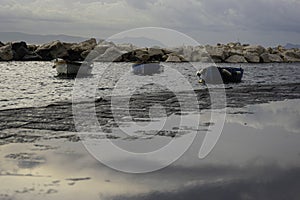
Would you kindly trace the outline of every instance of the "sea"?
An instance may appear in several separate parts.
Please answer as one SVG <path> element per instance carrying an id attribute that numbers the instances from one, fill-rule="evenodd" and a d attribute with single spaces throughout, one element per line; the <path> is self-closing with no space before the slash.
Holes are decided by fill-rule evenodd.
<path id="1" fill-rule="evenodd" d="M 221 130 L 219 137 L 210 153 L 204 157 L 199 156 L 199 152 L 207 135 L 213 134 L 218 123 L 209 123 L 212 113 L 201 113 L 206 126 L 198 130 L 184 129 L 197 132 L 196 137 L 184 152 L 169 163 L 165 163 L 179 147 L 158 155 L 158 159 L 152 160 L 151 155 L 158 152 L 148 147 L 155 143 L 159 150 L 165 150 L 161 144 L 166 145 L 180 141 L 184 142 L 186 138 L 184 134 L 175 137 L 155 132 L 159 127 L 152 127 L 154 134 L 147 134 L 140 137 L 133 135 L 123 138 L 111 138 L 113 145 L 127 148 L 124 155 L 109 151 L 105 148 L 111 141 L 97 138 L 87 138 L 87 142 L 67 139 L 67 135 L 73 135 L 78 133 L 58 130 L 43 130 L 36 128 L 9 128 L 0 130 L 0 140 L 12 142 L 0 143 L 0 200 L 27 200 L 52 199 L 63 200 L 68 199 L 77 200 L 81 199 L 102 200 L 160 200 L 207 199 L 212 200 L 227 199 L 238 200 L 265 199 L 280 200 L 285 199 L 300 200 L 300 99 L 277 99 L 275 94 L 270 102 L 258 103 L 256 99 L 248 100 L 247 106 L 239 107 L 232 106 L 227 110 L 223 125 L 217 128 Z M 91 76 L 75 78 L 58 77 L 50 62 L 1 62 L 0 67 L 0 116 L 10 110 L 38 108 L 58 103 L 62 108 L 65 103 L 74 102 L 75 88 L 83 84 L 85 91 L 90 91 L 90 95 L 96 99 L 113 95 L 153 93 L 158 92 L 164 87 L 172 91 L 198 90 L 205 89 L 204 85 L 199 84 L 196 71 L 205 67 L 204 63 L 163 63 L 164 68 L 161 72 L 145 76 L 134 75 L 131 63 L 96 63 Z M 244 69 L 243 81 L 238 84 L 225 84 L 224 88 L 248 88 L 267 85 L 277 86 L 300 83 L 300 63 L 270 63 L 268 64 L 221 64 L 221 66 L 240 67 Z M 127 155 L 135 147 L 143 151 L 138 153 L 145 162 L 138 162 L 135 152 L 131 157 Z M 186 113 L 180 117 L 190 122 L 195 120 L 194 113 Z M 13 140 L 17 136 L 35 138 L 42 135 L 44 139 L 24 140 Z M 140 128 L 148 127 L 147 122 L 142 122 Z M 102 151 L 95 151 L 98 147 Z M 4 119 L 1 123 L 6 123 Z"/>
<path id="2" fill-rule="evenodd" d="M 52 68 L 53 62 L 0 62 L 0 67 L 1 71 L 0 78 L 1 83 L 0 88 L 0 110 L 4 109 L 39 106 L 44 106 L 56 102 L 71 102 L 72 100 L 74 85 L 76 84 L 76 79 L 57 77 L 57 71 Z M 199 89 L 203 88 L 203 85 L 199 84 L 196 74 L 197 70 L 202 69 L 208 65 L 204 63 L 167 63 L 163 64 L 165 70 L 161 73 L 154 74 L 151 76 L 135 76 L 132 72 L 132 65 L 129 63 L 95 63 L 91 77 L 82 77 L 77 82 L 85 82 L 90 83 L 92 89 L 96 84 L 98 89 L 90 92 L 97 98 L 111 94 L 115 88 L 123 88 L 122 91 L 132 91 L 145 92 L 142 86 L 147 84 L 164 85 L 171 85 L 172 89 L 176 90 Z M 224 87 L 233 87 L 270 84 L 294 83 L 300 80 L 300 63 L 282 64 L 274 63 L 268 64 L 220 64 L 224 66 L 241 67 L 245 70 L 242 83 L 236 84 L 228 84 Z M 151 88 L 147 87 L 146 91 L 156 90 L 155 86 Z M 183 87 L 188 84 L 190 86 Z"/>

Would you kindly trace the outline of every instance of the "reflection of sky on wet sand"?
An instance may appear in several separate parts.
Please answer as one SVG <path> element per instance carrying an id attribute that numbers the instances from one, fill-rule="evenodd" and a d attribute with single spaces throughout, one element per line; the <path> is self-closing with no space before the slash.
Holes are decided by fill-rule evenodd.
<path id="1" fill-rule="evenodd" d="M 300 133 L 299 128 L 297 127 L 300 111 L 297 107 L 299 100 L 290 100 L 282 102 L 276 102 L 268 104 L 248 106 L 242 110 L 253 114 L 229 114 L 221 137 L 217 145 L 208 157 L 202 160 L 197 159 L 199 148 L 203 138 L 201 134 L 186 154 L 172 165 L 157 172 L 140 175 L 125 174 L 110 169 L 104 166 L 90 156 L 81 143 L 74 143 L 61 140 L 55 140 L 38 142 L 42 145 L 30 144 L 8 144 L 0 147 L 0 199 L 118 199 L 198 199 L 202 197 L 206 199 L 298 199 L 300 195 L 298 189 L 300 185 Z M 25 167 L 19 164 L 23 160 L 27 161 Z"/>
<path id="2" fill-rule="evenodd" d="M 247 106 L 246 110 L 254 112 L 254 115 L 242 115 L 230 116 L 229 121 L 233 122 L 237 122 L 242 124 L 247 123 L 247 125 L 258 129 L 262 129 L 267 126 L 277 126 L 279 125 L 285 129 L 289 132 L 299 133 L 300 127 L 300 111 L 299 100 L 286 100 L 289 102 L 273 102 L 269 104 L 255 105 L 251 105 Z M 242 108 L 243 111 L 246 108 Z"/>

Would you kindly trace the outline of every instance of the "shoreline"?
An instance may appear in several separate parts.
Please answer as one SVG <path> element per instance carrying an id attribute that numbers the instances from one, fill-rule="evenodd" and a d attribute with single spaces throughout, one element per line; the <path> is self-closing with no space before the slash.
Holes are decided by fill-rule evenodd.
<path id="1" fill-rule="evenodd" d="M 58 102 L 40 107 L 29 107 L 0 110 L 0 121 L 5 122 L 0 124 L 0 131 L 12 129 L 31 129 L 76 132 L 73 119 L 72 108 L 72 102 Z M 275 101 L 282 101 L 288 99 L 300 99 L 300 83 L 291 83 L 289 84 L 253 85 L 234 88 L 230 87 L 225 89 L 227 102 L 226 103 L 226 108 L 241 108 L 247 106 L 247 105 L 267 103 Z M 163 105 L 167 105 L 166 110 L 167 114 L 181 114 L 180 106 L 175 95 L 174 94 L 166 91 L 165 93 L 158 93 L 138 95 L 134 97 L 135 106 L 131 108 L 131 113 L 136 120 L 147 120 L 148 118 L 144 113 L 147 108 L 151 107 L 152 103 L 159 103 Z M 95 100 L 96 112 L 101 125 L 105 125 L 105 130 L 102 130 L 108 134 L 110 133 L 110 129 L 114 127 L 114 117 L 109 106 L 110 104 L 110 96 Z M 210 95 L 208 89 L 202 89 L 194 91 L 197 95 L 200 111 L 210 109 Z M 188 92 L 183 92 L 179 94 L 188 102 L 190 99 Z M 196 109 L 193 107 L 188 107 L 183 110 L 187 112 Z M 10 138 L 8 135 L 2 135 L 1 139 Z M 122 119 L 122 114 L 118 118 Z M 81 105 L 85 103 L 77 103 Z M 125 108 L 120 107 L 121 110 Z"/>
<path id="2" fill-rule="evenodd" d="M 237 43 L 219 44 L 215 46 L 208 45 L 202 46 L 185 46 L 170 48 L 162 48 L 158 47 L 144 48 L 137 47 L 132 44 L 114 44 L 113 42 L 101 41 L 98 44 L 95 38 L 90 39 L 79 43 L 69 43 L 58 41 L 59 40 L 39 45 L 30 45 L 23 41 L 17 42 L 9 42 L 5 44 L 0 42 L 0 62 L 13 61 L 50 61 L 59 58 L 72 61 L 84 61 L 84 60 L 100 62 L 175 62 L 173 63 L 190 62 L 217 63 L 289 63 L 300 62 L 300 49 L 296 48 L 292 49 L 286 49 L 280 45 L 274 48 L 266 48 L 260 45 L 253 45 Z"/>

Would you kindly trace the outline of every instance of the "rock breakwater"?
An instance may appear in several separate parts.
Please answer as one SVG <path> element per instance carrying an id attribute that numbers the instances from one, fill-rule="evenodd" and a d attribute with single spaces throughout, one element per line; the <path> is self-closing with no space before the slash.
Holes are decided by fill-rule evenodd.
<path id="1" fill-rule="evenodd" d="M 205 62 L 228 63 L 270 63 L 274 62 L 278 63 L 291 62 L 300 62 L 300 49 L 296 48 L 290 49 L 286 49 L 282 46 L 278 46 L 274 48 L 266 48 L 262 46 L 236 43 L 218 44 L 215 46 L 208 45 L 202 46 L 184 46 L 173 48 L 162 48 L 158 47 L 146 48 L 142 48 L 129 44 L 114 44 L 113 42 L 101 41 L 97 43 L 96 39 L 93 38 L 79 43 L 67 43 L 59 41 L 55 41 L 40 45 L 28 45 L 25 41 L 17 42 L 10 42 L 5 44 L 0 42 L 0 61 L 49 61 L 58 58 L 74 61 L 81 61 L 87 59 L 102 62 L 133 62 L 140 61 L 149 62 L 153 61 L 168 62 Z"/>

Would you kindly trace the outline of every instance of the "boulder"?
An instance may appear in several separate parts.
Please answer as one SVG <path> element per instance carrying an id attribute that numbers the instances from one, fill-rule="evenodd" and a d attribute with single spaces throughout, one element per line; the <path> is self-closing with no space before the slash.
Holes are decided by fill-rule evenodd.
<path id="1" fill-rule="evenodd" d="M 80 43 L 71 45 L 68 49 L 69 59 L 72 60 L 84 60 L 91 51 L 96 47 L 97 43 L 96 39 L 95 38 L 91 38 L 91 39 L 81 42 Z"/>
<path id="2" fill-rule="evenodd" d="M 101 45 L 97 45 L 94 49 L 95 53 L 98 53 L 98 56 L 104 54 L 107 49 L 111 47 L 113 47 L 113 46 L 106 44 L 99 44 Z"/>
<path id="3" fill-rule="evenodd" d="M 184 46 L 183 49 L 183 54 L 181 54 L 184 58 L 186 60 L 191 61 L 192 59 L 192 55 L 194 51 L 194 48 L 191 46 Z"/>
<path id="4" fill-rule="evenodd" d="M 241 47 L 242 46 L 240 42 L 231 42 L 226 45 L 227 46 L 230 48 Z"/>
<path id="5" fill-rule="evenodd" d="M 148 61 L 150 57 L 148 53 L 148 49 L 146 48 L 142 48 L 144 49 L 138 49 L 133 52 L 133 54 L 136 60 L 141 61 Z"/>
<path id="6" fill-rule="evenodd" d="M 22 60 L 24 56 L 29 54 L 31 53 L 28 49 L 28 47 L 26 43 L 27 42 L 20 41 L 22 42 L 13 42 L 12 44 L 12 48 L 14 53 L 14 57 L 13 60 Z"/>
<path id="7" fill-rule="evenodd" d="M 113 47 L 108 48 L 105 52 L 105 53 L 101 55 L 96 58 L 95 57 L 95 61 L 106 62 L 111 62 L 120 61 L 120 60 L 122 56 L 122 55 L 127 52 L 124 52 L 120 51 L 118 48 L 113 46 Z"/>
<path id="8" fill-rule="evenodd" d="M 266 52 L 266 49 L 263 47 L 259 45 L 250 45 L 252 46 L 248 46 L 244 47 L 245 54 L 246 53 L 254 53 L 260 55 Z"/>
<path id="9" fill-rule="evenodd" d="M 300 50 L 296 51 L 292 50 L 288 50 L 284 52 L 284 56 L 285 54 L 286 56 L 298 59 L 300 59 Z"/>
<path id="10" fill-rule="evenodd" d="M 13 53 L 12 46 L 11 44 L 7 44 L 7 45 L 0 47 L 0 61 L 9 61 L 13 59 Z"/>
<path id="11" fill-rule="evenodd" d="M 31 53 L 26 55 L 21 59 L 24 61 L 41 61 L 42 59 L 42 57 L 37 54 L 33 52 Z"/>
<path id="12" fill-rule="evenodd" d="M 73 44 L 71 47 L 72 52 L 73 51 L 82 52 L 89 50 L 90 51 L 96 47 L 97 46 L 97 42 L 95 38 L 91 38 L 91 39 L 81 42 L 77 44 Z"/>
<path id="13" fill-rule="evenodd" d="M 28 50 L 32 52 L 36 51 L 38 47 L 37 45 L 31 44 L 32 45 L 27 45 Z"/>
<path id="14" fill-rule="evenodd" d="M 5 44 L 0 41 L 0 47 L 5 46 Z"/>
<path id="15" fill-rule="evenodd" d="M 300 50 L 297 51 L 293 50 L 287 50 L 282 54 L 284 58 L 285 63 L 286 62 L 300 62 Z"/>
<path id="16" fill-rule="evenodd" d="M 165 55 L 162 49 L 158 48 L 148 48 L 149 61 L 161 61 L 163 60 L 163 56 Z"/>
<path id="17" fill-rule="evenodd" d="M 226 51 L 228 53 L 226 53 L 229 57 L 234 55 L 238 55 L 243 56 L 244 55 L 243 50 L 242 48 L 231 48 Z"/>
<path id="18" fill-rule="evenodd" d="M 194 51 L 192 52 L 190 60 L 187 61 L 194 62 L 207 62 L 207 61 L 209 58 L 209 56 L 207 52 L 203 49 L 194 49 Z"/>
<path id="19" fill-rule="evenodd" d="M 277 62 L 283 62 L 283 60 L 280 55 L 276 54 L 264 53 L 260 55 L 261 58 L 264 63 Z"/>
<path id="20" fill-rule="evenodd" d="M 224 48 L 220 47 L 214 47 L 207 45 L 206 48 L 206 50 L 210 56 L 214 61 L 221 62 L 224 60 L 225 60 L 226 56 Z"/>
<path id="21" fill-rule="evenodd" d="M 20 42 L 12 42 L 12 49 L 15 51 L 22 47 L 26 48 L 27 50 L 28 48 L 28 47 L 26 43 L 27 42 L 22 41 Z"/>
<path id="22" fill-rule="evenodd" d="M 181 47 L 175 47 L 168 49 L 164 48 L 163 51 L 165 55 L 173 53 L 176 53 L 178 55 L 184 55 L 184 47 L 183 46 Z"/>
<path id="23" fill-rule="evenodd" d="M 34 52 L 36 53 L 40 56 L 41 56 L 43 60 L 49 60 L 47 61 L 57 58 L 65 58 L 69 56 L 68 52 L 65 46 L 59 41 L 54 41 L 42 45 L 38 47 L 36 51 Z"/>
<path id="24" fill-rule="evenodd" d="M 163 50 L 158 48 L 149 48 L 148 51 L 148 53 L 150 57 L 155 56 L 163 56 L 164 54 Z"/>
<path id="25" fill-rule="evenodd" d="M 250 63 L 259 63 L 260 61 L 260 56 L 258 54 L 254 53 L 246 52 L 244 56 L 246 60 Z"/>
<path id="26" fill-rule="evenodd" d="M 247 63 L 247 61 L 243 56 L 237 55 L 233 55 L 228 58 L 226 60 L 227 63 Z"/>
<path id="27" fill-rule="evenodd" d="M 124 51 L 131 52 L 139 48 L 131 44 L 119 44 L 115 46 L 121 51 Z"/>
<path id="28" fill-rule="evenodd" d="M 182 58 L 177 55 L 173 54 L 168 54 L 170 55 L 166 55 L 168 56 L 166 60 L 166 62 L 182 62 Z"/>

